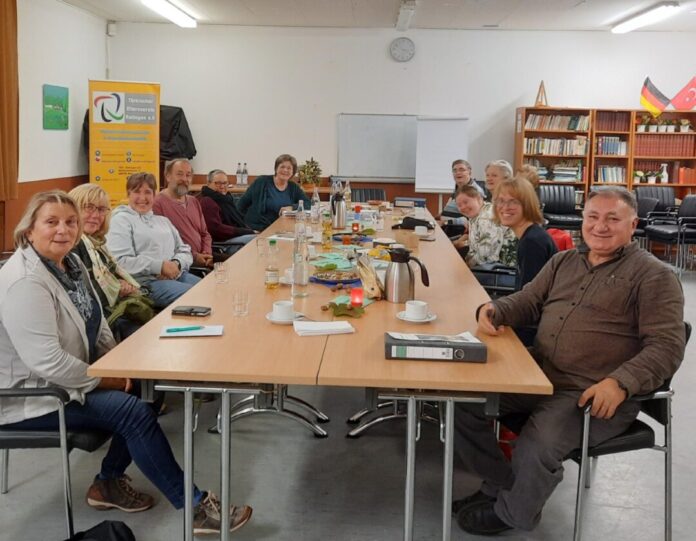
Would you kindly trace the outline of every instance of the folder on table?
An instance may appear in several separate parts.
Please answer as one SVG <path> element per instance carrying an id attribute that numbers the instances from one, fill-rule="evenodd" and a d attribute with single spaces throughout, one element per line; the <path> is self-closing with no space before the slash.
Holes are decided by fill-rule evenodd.
<path id="1" fill-rule="evenodd" d="M 385 340 L 385 359 L 422 360 L 433 360 L 463 362 L 485 363 L 487 359 L 487 346 L 469 332 L 465 332 L 455 335 L 435 335 L 406 333 L 386 332 L 384 336 Z"/>

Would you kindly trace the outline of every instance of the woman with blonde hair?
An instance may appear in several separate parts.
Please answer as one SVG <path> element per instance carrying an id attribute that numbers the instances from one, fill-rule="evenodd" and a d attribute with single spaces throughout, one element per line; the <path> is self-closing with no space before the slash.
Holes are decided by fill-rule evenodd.
<path id="1" fill-rule="evenodd" d="M 513 170 L 511 164 L 505 160 L 499 159 L 501 160 L 494 160 L 488 163 L 485 168 L 485 179 L 486 187 L 489 193 L 489 197 L 493 197 L 496 188 L 499 183 L 513 177 Z"/>
<path id="2" fill-rule="evenodd" d="M 108 231 L 111 210 L 108 195 L 100 186 L 93 184 L 83 184 L 73 189 L 69 194 L 76 202 L 80 210 L 83 223 L 83 230 L 80 240 L 73 250 L 86 267 L 102 305 L 107 321 L 117 340 L 122 340 L 131 335 L 154 316 L 153 304 L 140 284 L 119 266 L 106 246 L 105 236 Z"/>
<path id="3" fill-rule="evenodd" d="M 493 201 L 495 221 L 510 228 L 518 239 L 517 254 L 517 267 L 516 290 L 520 290 L 523 286 L 534 278 L 545 264 L 557 251 L 556 246 L 549 234 L 542 228 L 543 219 L 538 198 L 532 184 L 524 177 L 518 176 L 514 178 L 502 181 L 496 188 Z"/>

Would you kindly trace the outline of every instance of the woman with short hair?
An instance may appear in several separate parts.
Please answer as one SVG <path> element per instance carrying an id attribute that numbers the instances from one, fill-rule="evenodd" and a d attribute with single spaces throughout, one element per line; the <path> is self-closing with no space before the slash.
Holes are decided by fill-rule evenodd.
<path id="1" fill-rule="evenodd" d="M 98 297 L 79 258 L 70 252 L 79 240 L 83 228 L 78 204 L 64 192 L 56 190 L 37 194 L 31 200 L 14 233 L 16 251 L 0 270 L 0 388 L 39 388 L 51 385 L 67 390 L 71 400 L 64 408 L 67 429 L 102 430 L 113 434 L 110 447 L 101 464 L 101 470 L 87 492 L 87 504 L 97 509 L 119 509 L 126 512 L 144 511 L 155 504 L 153 497 L 132 487 L 125 471 L 132 461 L 178 510 L 184 507 L 184 476 L 151 407 L 128 392 L 133 385 L 129 379 L 92 377 L 87 374 L 88 366 L 116 344 L 103 315 Z M 0 426 L 25 430 L 57 430 L 59 423 L 57 401 L 43 397 L 0 398 Z M 194 533 L 209 533 L 220 530 L 220 505 L 215 495 L 194 488 Z M 252 511 L 248 506 L 232 506 L 230 529 L 238 529 L 250 519 Z"/>
<path id="2" fill-rule="evenodd" d="M 193 260 L 190 246 L 183 242 L 177 230 L 167 217 L 154 215 L 153 210 L 156 182 L 154 175 L 143 172 L 129 175 L 127 182 L 128 205 L 120 205 L 113 211 L 109 231 L 106 236 L 108 247 L 121 267 L 133 276 L 140 285 L 148 288 L 152 299 L 156 307 L 161 308 L 168 306 L 201 280 L 188 272 Z"/>
<path id="3" fill-rule="evenodd" d="M 488 192 L 488 199 L 492 198 L 498 184 L 503 181 L 513 177 L 513 170 L 511 164 L 505 160 L 494 160 L 488 163 L 485 168 L 485 181 Z"/>
<path id="4" fill-rule="evenodd" d="M 311 207 L 311 201 L 300 186 L 291 180 L 295 176 L 298 167 L 296 159 L 288 154 L 282 154 L 275 160 L 274 175 L 262 175 L 256 178 L 239 201 L 238 206 L 239 211 L 244 214 L 244 218 L 248 226 L 258 231 L 264 230 L 276 220 L 284 210 L 295 208 L 300 200 L 304 201 L 305 211 Z"/>
<path id="5" fill-rule="evenodd" d="M 104 189 L 95 184 L 83 184 L 73 189 L 69 194 L 75 201 L 80 209 L 83 226 L 83 231 L 79 241 L 73 250 L 85 266 L 101 302 L 108 323 L 117 340 L 122 340 L 131 335 L 154 316 L 153 304 L 136 280 L 120 267 L 107 248 L 105 236 L 109 229 L 110 215 L 110 204 L 108 196 Z"/>
<path id="6" fill-rule="evenodd" d="M 471 174 L 472 170 L 470 163 L 466 160 L 462 159 L 457 159 L 452 162 L 452 173 L 455 184 L 454 190 L 450 198 L 443 209 L 438 221 L 441 225 L 445 224 L 458 225 L 466 225 L 467 221 L 465 217 L 462 216 L 457 207 L 455 198 L 460 187 L 469 186 L 473 187 L 479 191 L 481 196 L 485 198 L 485 192 L 473 178 Z"/>

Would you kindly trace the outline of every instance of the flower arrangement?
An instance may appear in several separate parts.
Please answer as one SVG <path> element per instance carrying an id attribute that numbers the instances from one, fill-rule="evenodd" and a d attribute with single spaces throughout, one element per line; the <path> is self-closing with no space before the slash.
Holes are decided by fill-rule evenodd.
<path id="1" fill-rule="evenodd" d="M 321 175 L 322 171 L 317 161 L 315 161 L 312 157 L 298 168 L 298 179 L 303 184 L 308 184 L 319 185 L 321 181 Z"/>

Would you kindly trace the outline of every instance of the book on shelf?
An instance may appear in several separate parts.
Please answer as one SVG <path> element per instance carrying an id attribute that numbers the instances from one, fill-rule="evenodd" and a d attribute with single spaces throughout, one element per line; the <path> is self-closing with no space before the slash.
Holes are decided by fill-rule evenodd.
<path id="1" fill-rule="evenodd" d="M 539 176 L 540 180 L 549 180 L 549 171 L 546 166 L 537 159 L 528 159 L 523 162 L 530 165 L 535 167 Z"/>
<path id="2" fill-rule="evenodd" d="M 596 139 L 596 154 L 604 156 L 610 155 L 615 156 L 627 156 L 627 142 L 622 140 L 617 136 L 598 136 Z"/>
<path id="3" fill-rule="evenodd" d="M 525 124 L 525 130 L 572 131 L 589 131 L 590 119 L 589 115 L 559 115 L 537 114 L 528 114 Z"/>
<path id="4" fill-rule="evenodd" d="M 626 111 L 597 111 L 596 117 L 595 130 L 598 131 L 629 131 L 630 125 L 631 113 Z"/>
<path id="5" fill-rule="evenodd" d="M 634 155 L 641 156 L 668 156 L 683 157 L 694 156 L 696 159 L 696 135 L 668 134 L 642 134 L 636 134 L 634 149 Z"/>
<path id="6" fill-rule="evenodd" d="M 625 183 L 625 167 L 617 166 L 599 166 L 596 170 L 595 182 L 616 183 Z"/>
<path id="7" fill-rule="evenodd" d="M 678 171 L 677 182 L 680 184 L 696 184 L 696 169 L 687 167 L 680 167 Z"/>
<path id="8" fill-rule="evenodd" d="M 582 181 L 584 168 L 581 162 L 577 161 L 578 162 L 563 161 L 565 162 L 560 162 L 551 166 L 551 173 L 550 180 L 558 182 L 578 182 Z"/>
<path id="9" fill-rule="evenodd" d="M 587 136 L 577 136 L 574 138 L 546 138 L 540 137 L 524 138 L 524 148 L 525 154 L 576 156 L 582 156 L 586 155 L 587 149 Z"/>

